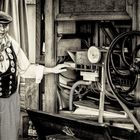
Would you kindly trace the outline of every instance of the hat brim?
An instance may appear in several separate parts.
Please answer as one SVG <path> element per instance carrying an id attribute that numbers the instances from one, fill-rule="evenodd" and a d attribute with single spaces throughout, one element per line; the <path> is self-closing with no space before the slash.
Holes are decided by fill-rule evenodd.
<path id="1" fill-rule="evenodd" d="M 2 11 L 0 11 L 0 24 L 8 24 L 12 22 L 12 17 L 6 13 Z"/>

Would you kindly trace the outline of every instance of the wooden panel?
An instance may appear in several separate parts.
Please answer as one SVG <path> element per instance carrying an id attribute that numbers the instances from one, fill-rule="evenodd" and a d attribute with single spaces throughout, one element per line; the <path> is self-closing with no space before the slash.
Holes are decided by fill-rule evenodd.
<path id="1" fill-rule="evenodd" d="M 36 84 L 36 83 L 34 78 L 25 78 L 27 79 L 22 79 L 21 83 L 20 84 L 20 106 L 21 110 L 25 110 L 27 108 L 38 109 L 38 86 L 40 85 Z"/>
<path id="2" fill-rule="evenodd" d="M 126 9 L 126 0 L 60 0 L 60 13 L 75 13 L 86 12 L 103 11 L 125 11 Z"/>
<path id="3" fill-rule="evenodd" d="M 25 89 L 26 87 L 25 92 L 25 107 L 27 108 L 38 109 L 38 86 L 40 86 L 36 83 L 34 78 L 26 78 L 25 81 Z"/>
<path id="4" fill-rule="evenodd" d="M 64 21 L 60 21 L 59 23 L 58 21 L 58 26 L 57 30 L 58 34 L 75 34 L 76 32 L 76 26 L 75 21 L 70 21 L 68 22 Z"/>
<path id="5" fill-rule="evenodd" d="M 64 56 L 68 55 L 67 50 L 73 50 L 74 51 L 81 48 L 81 40 L 77 38 L 73 39 L 61 39 L 58 44 L 57 51 L 57 56 Z"/>

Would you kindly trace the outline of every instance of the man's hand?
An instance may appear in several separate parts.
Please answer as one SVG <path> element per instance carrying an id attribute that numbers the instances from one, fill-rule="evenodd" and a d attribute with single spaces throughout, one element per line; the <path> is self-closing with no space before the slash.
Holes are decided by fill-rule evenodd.
<path id="1" fill-rule="evenodd" d="M 67 71 L 67 68 L 70 67 L 69 65 L 65 64 L 59 64 L 52 68 L 53 70 L 52 69 L 53 73 L 57 74 L 60 73 Z"/>
<path id="2" fill-rule="evenodd" d="M 67 64 L 60 64 L 56 65 L 56 66 L 51 68 L 45 67 L 44 70 L 44 74 L 55 73 L 56 74 L 61 73 L 67 71 L 67 67 L 68 68 L 71 66 Z"/>

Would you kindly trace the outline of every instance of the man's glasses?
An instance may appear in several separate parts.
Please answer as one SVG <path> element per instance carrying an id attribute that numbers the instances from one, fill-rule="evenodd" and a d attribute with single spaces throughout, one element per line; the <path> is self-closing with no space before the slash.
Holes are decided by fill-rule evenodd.
<path id="1" fill-rule="evenodd" d="M 6 28 L 8 25 L 9 24 L 0 24 L 0 28 Z"/>

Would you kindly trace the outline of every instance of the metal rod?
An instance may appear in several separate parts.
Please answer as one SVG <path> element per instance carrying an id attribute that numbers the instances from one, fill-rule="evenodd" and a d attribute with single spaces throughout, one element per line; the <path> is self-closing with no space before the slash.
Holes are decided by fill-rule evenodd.
<path id="1" fill-rule="evenodd" d="M 102 67 L 102 72 L 101 85 L 100 99 L 99 106 L 99 116 L 98 121 L 99 123 L 103 123 L 104 107 L 104 103 L 105 95 L 105 68 L 104 63 Z"/>

